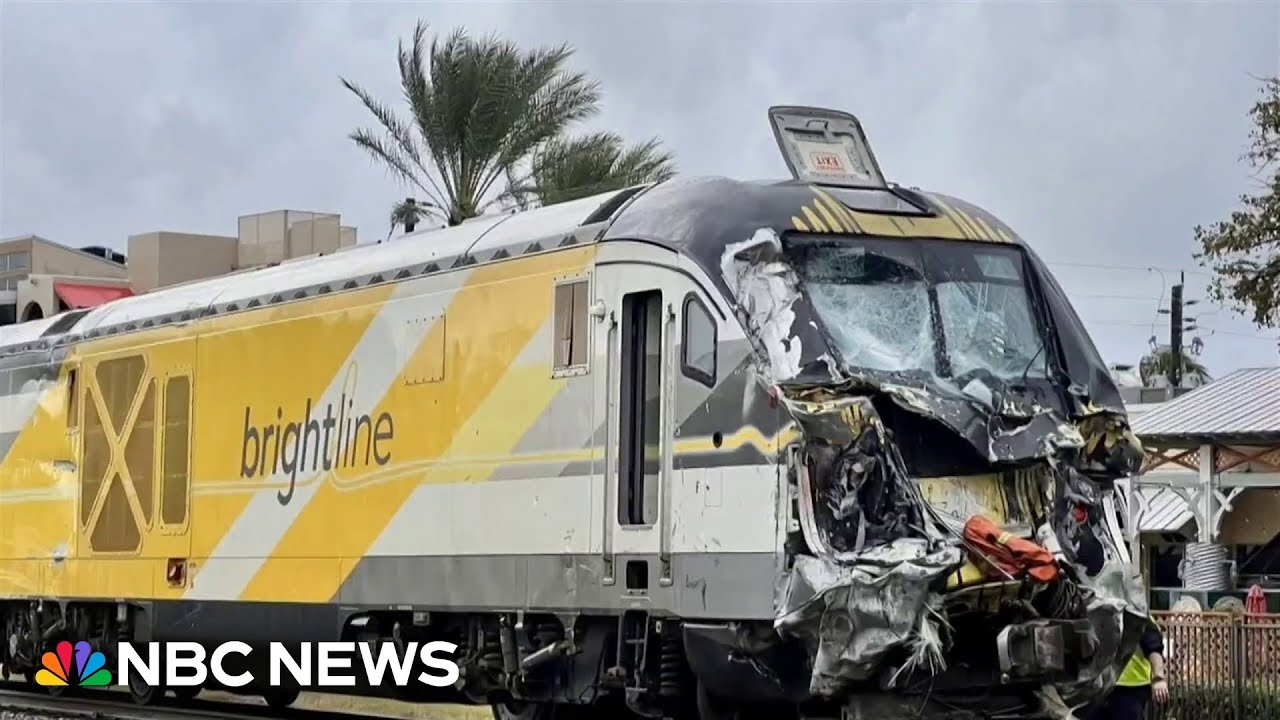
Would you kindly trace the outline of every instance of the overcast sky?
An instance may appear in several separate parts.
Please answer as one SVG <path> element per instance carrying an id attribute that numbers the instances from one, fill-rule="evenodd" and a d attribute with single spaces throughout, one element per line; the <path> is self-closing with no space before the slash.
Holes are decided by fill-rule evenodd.
<path id="1" fill-rule="evenodd" d="M 571 62 L 603 83 L 603 112 L 586 127 L 615 129 L 632 140 L 657 135 L 676 153 L 681 172 L 752 179 L 786 174 L 764 114 L 770 104 L 811 104 L 845 109 L 861 116 L 884 171 L 892 180 L 965 197 L 1004 218 L 1052 264 L 1109 362 L 1137 362 L 1152 334 L 1157 307 L 1182 268 L 1187 269 L 1188 298 L 1202 298 L 1208 277 L 1193 261 L 1192 227 L 1227 216 L 1249 184 L 1248 169 L 1237 160 L 1247 144 L 1247 111 L 1257 94 L 1254 76 L 1280 73 L 1280 2 L 1040 3 L 497 3 L 34 3 L 0 0 L 0 236 L 34 233 L 66 244 L 126 247 L 128 235 L 159 229 L 235 235 L 237 215 L 283 208 L 339 212 L 366 242 L 386 236 L 389 205 L 407 192 L 352 145 L 346 133 L 371 119 L 338 79 L 343 74 L 399 105 L 396 44 L 421 16 L 439 33 L 460 25 L 478 34 L 496 32 L 526 46 L 566 42 L 578 49 Z M 1275 330 L 1263 333 L 1226 309 L 1197 308 L 1210 372 L 1280 363 Z M 1154 332 L 1167 341 L 1167 316 L 1161 316 Z"/>

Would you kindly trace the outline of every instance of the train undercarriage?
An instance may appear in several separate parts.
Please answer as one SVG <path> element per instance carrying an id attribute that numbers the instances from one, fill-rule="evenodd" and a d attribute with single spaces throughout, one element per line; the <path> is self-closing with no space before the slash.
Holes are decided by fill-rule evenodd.
<path id="1" fill-rule="evenodd" d="M 454 643 L 461 676 L 454 687 L 436 689 L 421 685 L 341 688 L 332 692 L 390 698 L 408 702 L 491 705 L 495 719 L 513 720 L 632 717 L 698 719 L 747 717 L 728 699 L 712 695 L 690 670 L 685 638 L 700 635 L 700 627 L 638 611 L 615 617 L 568 614 L 483 614 L 368 612 L 350 616 L 340 639 L 360 643 L 404 643 L 444 640 Z M 44 653 L 52 651 L 60 640 L 87 641 L 92 650 L 105 652 L 108 668 L 116 668 L 114 649 L 119 641 L 143 639 L 146 608 L 130 603 L 34 601 L 10 601 L 0 606 L 6 640 L 0 656 L 4 679 L 25 679 L 33 691 L 61 695 L 85 691 L 78 688 L 37 686 L 35 677 Z M 133 675 L 127 689 L 137 704 L 152 705 L 169 695 L 180 702 L 196 698 L 205 688 L 261 697 L 272 707 L 286 708 L 300 696 L 299 687 L 254 685 L 230 689 L 210 681 L 201 686 L 152 686 Z M 268 676 L 263 667 L 229 663 L 228 672 L 234 675 L 249 669 L 256 678 Z M 773 717 L 790 708 L 776 699 L 755 707 Z M 715 646 L 694 642 L 703 652 Z"/>
<path id="2" fill-rule="evenodd" d="M 757 717 L 862 718 L 910 711 L 913 717 L 984 717 L 994 711 L 1010 717 L 1068 717 L 1044 714 L 1044 681 L 1077 682 L 1082 670 L 1074 649 L 1098 644 L 1088 619 L 1054 619 L 1050 604 L 1062 596 L 1048 593 L 1026 604 L 1008 604 L 996 614 L 958 612 L 947 616 L 946 642 L 911 633 L 912 643 L 884 651 L 879 662 L 867 662 L 865 677 L 814 693 L 812 678 L 823 677 L 822 664 L 834 656 L 831 645 L 840 631 L 838 606 L 824 599 L 823 604 L 833 610 L 814 638 L 778 634 L 772 623 L 694 622 L 634 612 L 617 617 L 521 614 L 477 615 L 432 614 L 428 621 L 409 613 L 367 613 L 353 618 L 342 640 L 404 643 L 445 639 L 456 644 L 461 677 L 454 688 L 352 687 L 337 692 L 383 696 L 410 702 L 492 705 L 495 718 L 515 719 L 637 717 L 710 720 Z M 4 673 L 32 682 L 41 655 L 62 639 L 85 639 L 108 654 L 108 667 L 114 667 L 113 640 L 135 636 L 130 605 L 56 603 L 8 604 L 4 611 Z M 153 687 L 134 680 L 128 688 L 136 703 L 155 704 L 167 691 L 180 701 L 196 697 L 201 687 Z M 210 683 L 204 687 L 263 696 L 272 707 L 286 707 L 298 697 L 298 690 L 285 687 L 219 688 Z M 938 643 L 937 665 L 912 663 L 922 640 Z M 1007 629 L 993 640 L 991 623 Z M 927 698 L 932 714 L 921 713 Z M 866 636 L 878 635 L 869 624 Z"/>

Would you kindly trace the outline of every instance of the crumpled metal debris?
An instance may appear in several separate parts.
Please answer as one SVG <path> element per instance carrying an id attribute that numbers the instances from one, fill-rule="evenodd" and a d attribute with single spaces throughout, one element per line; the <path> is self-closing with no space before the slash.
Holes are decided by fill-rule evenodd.
<path id="1" fill-rule="evenodd" d="M 1085 704 L 1097 699 L 1104 690 L 1114 685 L 1131 653 L 1135 649 L 1144 623 L 1149 622 L 1149 610 L 1140 577 L 1128 563 L 1109 561 L 1096 575 L 1079 577 L 1079 583 L 1085 595 L 1084 615 L 1088 620 L 1095 637 L 1096 652 L 1089 662 L 1081 666 L 1075 680 L 1051 686 L 1056 697 L 1073 710 L 1073 714 L 1053 713 L 1046 707 L 1046 716 L 1066 720 L 1079 716 L 1076 712 Z"/>
<path id="2" fill-rule="evenodd" d="M 774 626 L 780 634 L 801 638 L 812 647 L 811 693 L 831 697 L 853 682 L 866 680 L 882 669 L 882 663 L 894 650 L 905 649 L 907 658 L 898 672 L 924 667 L 935 673 L 945 667 L 941 599 L 932 588 L 964 561 L 957 538 L 935 524 L 917 486 L 909 479 L 904 463 L 867 397 L 830 398 L 821 390 L 799 399 L 784 399 L 808 438 L 800 481 L 804 501 L 812 497 L 826 501 L 811 509 L 816 524 L 804 527 L 806 541 L 815 554 L 797 556 L 780 599 Z"/>
<path id="3" fill-rule="evenodd" d="M 886 658 L 894 649 L 907 648 L 910 654 L 904 670 L 924 666 L 935 672 L 945 668 L 943 634 L 945 623 L 937 597 L 929 588 L 959 565 L 963 557 L 958 547 L 917 538 L 904 538 L 866 550 L 854 565 L 843 565 L 811 556 L 798 556 L 790 574 L 775 626 L 779 633 L 803 639 L 810 647 L 814 657 L 810 692 L 823 696 L 834 696 L 853 682 L 867 680 L 875 675 Z"/>
<path id="4" fill-rule="evenodd" d="M 1145 457 L 1143 446 L 1124 419 L 1113 412 L 1090 407 L 1088 411 L 1092 413 L 1081 419 L 1077 424 L 1084 441 L 1081 463 L 1082 470 L 1090 473 L 1109 477 L 1128 476 L 1137 474 Z"/>
<path id="5" fill-rule="evenodd" d="M 813 508 L 819 536 L 809 540 L 821 550 L 827 549 L 841 559 L 855 561 L 865 547 L 921 533 L 930 524 L 926 517 L 926 508 L 917 486 L 910 480 L 905 464 L 867 397 L 856 396 L 824 400 L 819 395 L 808 401 L 787 401 L 806 436 L 813 439 L 806 447 L 806 469 L 811 478 L 823 478 L 812 490 L 822 502 Z"/>
<path id="6" fill-rule="evenodd" d="M 823 489 L 833 521 L 830 536 L 833 545 L 838 552 L 861 552 L 869 536 L 874 542 L 909 535 L 912 526 L 921 527 L 921 510 L 902 486 L 902 479 L 891 464 L 886 462 L 882 436 L 876 432 L 865 432 L 857 440 L 842 448 L 829 448 L 831 455 L 827 473 L 828 480 Z"/>
<path id="7" fill-rule="evenodd" d="M 853 684 L 877 679 L 891 687 L 896 680 L 919 671 L 934 675 L 946 670 L 947 621 L 943 608 L 945 596 L 938 591 L 941 581 L 964 563 L 967 549 L 956 531 L 923 498 L 869 396 L 849 396 L 829 387 L 812 389 L 781 398 L 803 432 L 801 494 L 816 501 L 810 509 L 815 522 L 803 529 L 813 555 L 797 555 L 778 600 L 775 627 L 779 634 L 803 639 L 813 658 L 809 690 L 818 696 L 837 697 Z M 1103 566 L 1073 570 L 1070 582 L 1054 584 L 1061 600 L 1048 617 L 1087 619 L 1092 631 L 1090 653 L 1073 679 L 1040 688 L 1043 716 L 1069 720 L 1079 708 L 1115 682 L 1145 611 L 1141 588 L 1097 519 L 1104 488 L 1064 459 L 1063 450 L 1084 449 L 1056 435 L 1045 470 L 1054 479 L 1051 532 L 1064 562 L 1080 562 L 1084 543 L 1093 542 Z"/>

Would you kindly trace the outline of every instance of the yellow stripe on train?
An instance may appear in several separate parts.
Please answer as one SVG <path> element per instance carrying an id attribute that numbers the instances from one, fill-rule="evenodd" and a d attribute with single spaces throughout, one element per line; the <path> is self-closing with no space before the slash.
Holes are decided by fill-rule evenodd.
<path id="1" fill-rule="evenodd" d="M 800 205 L 799 214 L 791 217 L 793 229 L 805 232 L 857 234 L 890 237 L 934 238 L 1004 243 L 1013 243 L 1013 237 L 993 220 L 989 221 L 979 215 L 969 213 L 933 194 L 925 194 L 940 211 L 937 217 L 894 215 L 861 211 L 850 208 L 819 187 L 810 187 L 815 197 L 813 203 Z"/>

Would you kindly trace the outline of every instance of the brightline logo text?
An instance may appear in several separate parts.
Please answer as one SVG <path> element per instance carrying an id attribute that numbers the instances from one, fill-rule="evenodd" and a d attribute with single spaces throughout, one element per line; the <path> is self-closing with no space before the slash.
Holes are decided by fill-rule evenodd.
<path id="1" fill-rule="evenodd" d="M 406 642 L 402 648 L 393 643 L 336 642 L 298 643 L 295 650 L 282 643 L 271 643 L 268 650 L 269 686 L 281 686 L 284 682 L 304 688 L 355 687 L 361 674 L 369 685 L 378 686 L 388 683 L 404 687 L 415 681 L 433 687 L 453 686 L 461 676 L 457 663 L 442 655 L 455 653 L 457 646 L 450 642 L 434 641 L 420 645 L 416 642 Z M 118 662 L 117 683 L 127 686 L 134 673 L 150 686 L 199 686 L 212 679 L 222 686 L 235 688 L 264 684 L 248 670 L 233 673 L 224 668 L 230 655 L 235 666 L 246 665 L 255 650 L 243 641 L 229 641 L 218 646 L 209 654 L 199 642 L 175 642 L 138 644 L 120 642 L 117 653 Z M 422 672 L 412 675 L 415 660 L 437 673 Z"/>

